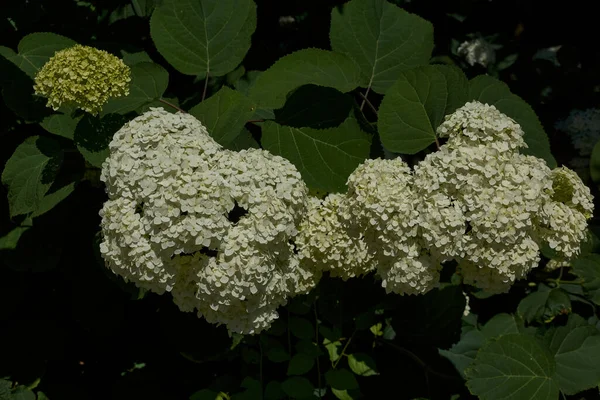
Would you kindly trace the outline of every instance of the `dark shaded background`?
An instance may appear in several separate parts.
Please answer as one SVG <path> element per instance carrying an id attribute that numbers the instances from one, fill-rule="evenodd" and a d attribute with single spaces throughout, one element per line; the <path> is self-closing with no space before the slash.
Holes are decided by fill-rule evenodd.
<path id="1" fill-rule="evenodd" d="M 255 366 L 245 361 L 241 350 L 225 353 L 231 341 L 224 328 L 214 328 L 192 314 L 180 313 L 167 296 L 148 295 L 136 301 L 137 291 L 111 275 L 99 262 L 94 245 L 100 221 L 98 214 L 105 197 L 103 188 L 83 182 L 69 198 L 39 220 L 40 230 L 27 236 L 18 253 L 0 253 L 0 375 L 27 385 L 41 376 L 40 387 L 51 399 L 186 399 L 194 392 L 218 381 L 222 387 L 237 387 L 245 375 L 256 375 Z M 600 48 L 594 40 L 598 39 L 597 12 L 592 11 L 596 1 L 544 2 L 519 0 L 443 1 L 414 0 L 396 3 L 432 22 L 435 29 L 435 56 L 451 55 L 452 38 L 462 43 L 468 33 L 499 34 L 496 42 L 503 45 L 498 58 L 517 52 L 517 61 L 499 76 L 534 108 L 546 129 L 559 165 L 567 162 L 575 154 L 567 137 L 553 128 L 557 119 L 565 117 L 574 108 L 600 107 Z M 169 69 L 170 81 L 167 97 L 178 96 L 181 102 L 198 97 L 200 83 L 172 69 L 152 47 L 147 19 L 132 17 L 109 25 L 108 18 L 98 23 L 98 17 L 129 3 L 117 0 L 91 0 L 97 11 L 68 0 L 26 1 L 5 0 L 0 3 L 0 44 L 15 49 L 20 39 L 30 32 L 52 31 L 87 45 L 125 43 L 147 51 L 156 62 Z M 453 392 L 467 395 L 451 364 L 438 357 L 436 347 L 447 347 L 457 340 L 460 326 L 438 326 L 445 321 L 439 315 L 414 312 L 427 301 L 438 301 L 430 297 L 425 300 L 394 297 L 396 321 L 406 321 L 396 329 L 400 340 L 446 377 L 427 375 L 415 364 L 383 347 L 373 350 L 382 375 L 360 383 L 366 398 L 448 398 Z M 327 48 L 331 7 L 344 2 L 327 0 L 258 0 L 258 29 L 254 35 L 252 47 L 243 63 L 247 70 L 265 70 L 279 57 L 305 47 Z M 26 125 L 0 101 L 0 165 L 4 164 L 17 146 L 28 136 L 47 133 L 37 124 Z M 338 300 L 354 314 L 373 305 L 384 291 L 367 279 L 340 288 L 338 283 L 326 282 L 327 290 L 337 286 L 335 298 L 323 296 L 326 306 Z M 471 305 L 483 321 L 498 312 L 513 312 L 522 294 L 517 287 L 511 294 L 498 296 Z M 9 221 L 5 187 L 0 186 L 0 237 L 20 221 Z M 561 66 L 531 58 L 540 48 L 563 45 L 557 55 Z M 279 21 L 280 16 L 293 16 L 297 22 L 282 26 Z M 465 70 L 470 78 L 486 71 L 475 67 Z M 266 368 L 265 374 L 282 375 L 276 365 Z M 369 337 L 358 337 L 355 346 L 368 345 Z M 459 14 L 466 18 L 461 22 L 448 14 Z M 135 363 L 145 363 L 144 368 L 134 369 Z M 427 336 L 442 331 L 443 337 Z M 351 294 L 361 292 L 360 300 Z"/>

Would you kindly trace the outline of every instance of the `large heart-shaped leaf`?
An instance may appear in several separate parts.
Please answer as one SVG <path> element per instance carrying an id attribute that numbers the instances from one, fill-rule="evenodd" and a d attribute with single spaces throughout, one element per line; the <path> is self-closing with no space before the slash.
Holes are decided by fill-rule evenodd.
<path id="1" fill-rule="evenodd" d="M 164 0 L 154 11 L 150 24 L 151 35 L 157 49 L 171 65 L 184 74 L 204 76 L 222 76 L 235 69 L 242 60 L 250 47 L 250 40 L 256 26 L 256 6 L 252 0 Z"/>

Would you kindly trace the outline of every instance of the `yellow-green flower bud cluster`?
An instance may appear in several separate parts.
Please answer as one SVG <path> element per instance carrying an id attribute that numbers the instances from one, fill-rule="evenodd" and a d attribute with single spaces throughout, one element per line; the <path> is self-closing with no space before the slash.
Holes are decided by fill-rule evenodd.
<path id="1" fill-rule="evenodd" d="M 91 47 L 79 45 L 59 51 L 44 64 L 35 77 L 35 93 L 48 99 L 47 106 L 57 110 L 63 105 L 81 109 L 94 115 L 98 114 L 109 98 L 129 95 L 130 68 L 119 58 L 105 51 Z"/>

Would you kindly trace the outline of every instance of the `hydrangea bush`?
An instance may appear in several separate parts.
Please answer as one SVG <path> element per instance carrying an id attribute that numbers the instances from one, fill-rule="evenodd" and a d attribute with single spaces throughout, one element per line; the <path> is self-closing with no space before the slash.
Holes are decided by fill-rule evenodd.
<path id="1" fill-rule="evenodd" d="M 96 304 L 114 304 L 114 313 L 101 317 L 85 312 L 74 319 L 91 323 L 88 331 L 101 332 L 107 320 L 122 318 L 133 329 L 104 332 L 131 351 L 135 366 L 122 372 L 121 377 L 139 376 L 149 383 L 161 373 L 183 379 L 179 394 L 194 400 L 221 399 L 408 398 L 555 399 L 598 392 L 600 345 L 600 261 L 594 227 L 594 187 L 587 186 L 577 172 L 555 162 L 549 140 L 533 109 L 502 82 L 488 75 L 468 76 L 459 68 L 432 60 L 433 28 L 430 22 L 385 0 L 352 0 L 331 10 L 330 49 L 306 48 L 284 54 L 264 71 L 250 70 L 258 6 L 251 0 L 163 0 L 160 4 L 137 2 L 108 14 L 109 21 L 132 12 L 149 27 L 150 36 L 145 47 L 114 46 L 91 37 L 80 41 L 45 31 L 23 36 L 16 51 L 0 46 L 0 58 L 12 79 L 2 82 L 4 100 L 20 124 L 36 127 L 8 157 L 2 176 L 12 226 L 0 238 L 0 252 L 17 275 L 56 267 L 64 279 L 83 282 Z M 0 382 L 0 398 L 61 398 L 61 391 L 47 382 L 43 372 L 32 377 L 11 368 Z M 480 39 L 460 45 L 457 55 L 486 67 L 496 61 L 493 47 Z M 92 225 L 94 231 L 63 252 L 61 236 L 51 231 L 63 226 L 66 214 L 76 224 Z M 77 353 L 81 374 L 94 375 L 93 359 Z M 389 397 L 402 379 L 415 380 L 415 388 Z M 50 256 L 38 263 L 35 258 L 40 241 Z M 76 206 L 88 211 L 78 222 L 71 210 Z M 171 398 L 159 389 L 146 397 Z M 73 252 L 76 268 L 63 266 Z M 22 100 L 7 100 L 18 91 Z M 57 367 L 48 355 L 48 370 Z"/>

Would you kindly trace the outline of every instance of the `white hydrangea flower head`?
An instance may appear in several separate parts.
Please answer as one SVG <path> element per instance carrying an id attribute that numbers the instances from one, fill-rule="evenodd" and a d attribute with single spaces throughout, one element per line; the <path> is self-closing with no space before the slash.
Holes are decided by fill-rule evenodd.
<path id="1" fill-rule="evenodd" d="M 196 310 L 210 322 L 224 324 L 232 331 L 242 333 L 257 333 L 268 327 L 277 316 L 276 308 L 286 302 L 288 296 L 306 292 L 316 285 L 317 276 L 310 271 L 300 271 L 298 258 L 289 242 L 297 233 L 297 228 L 305 211 L 308 191 L 296 168 L 286 160 L 262 150 L 253 149 L 237 152 L 222 149 L 209 135 L 200 122 L 190 115 L 181 113 L 171 114 L 159 108 L 154 108 L 126 124 L 115 135 L 110 145 L 111 153 L 103 165 L 101 178 L 106 184 L 109 197 L 101 212 L 103 237 L 101 251 L 108 267 L 128 280 L 157 293 L 171 292 L 177 305 L 184 311 Z"/>
<path id="2" fill-rule="evenodd" d="M 521 127 L 514 120 L 502 113 L 493 106 L 476 101 L 467 103 L 445 118 L 444 122 L 436 129 L 439 137 L 448 137 L 448 145 L 454 148 L 484 145 L 491 147 L 503 152 L 508 151 L 514 151 L 520 148 L 526 148 L 527 146 L 523 138 L 524 133 Z"/>
<path id="3" fill-rule="evenodd" d="M 496 60 L 495 50 L 491 44 L 482 38 L 476 38 L 476 39 L 464 42 L 458 47 L 457 51 L 458 55 L 465 57 L 468 64 L 472 66 L 479 64 L 486 68 L 489 64 L 494 64 Z"/>
<path id="4" fill-rule="evenodd" d="M 301 223 L 295 242 L 303 269 L 311 271 L 330 271 L 331 277 L 339 277 L 345 280 L 367 274 L 374 269 L 373 258 L 361 234 L 347 229 L 340 220 L 340 205 L 347 200 L 344 195 L 334 193 L 328 195 L 324 200 L 316 197 L 310 197 L 307 211 L 305 217 Z"/>
<path id="5" fill-rule="evenodd" d="M 542 160 L 514 152 L 501 152 L 490 146 L 483 145 L 459 147 L 444 145 L 439 151 L 428 155 L 415 168 L 414 191 L 422 200 L 419 206 L 421 235 L 426 246 L 438 253 L 446 260 L 453 259 L 458 261 L 465 280 L 489 291 L 506 289 L 517 279 L 525 275 L 539 259 L 539 249 L 533 240 L 537 229 L 532 220 L 542 209 L 544 199 L 550 199 L 546 192 L 551 189 L 550 170 Z M 497 280 L 502 284 L 492 288 Z M 522 252 L 516 249 L 524 245 Z"/>
<path id="6" fill-rule="evenodd" d="M 418 234 L 419 213 L 416 207 L 418 200 L 413 193 L 412 184 L 413 179 L 410 168 L 401 158 L 389 160 L 378 159 L 365 161 L 349 176 L 347 199 L 340 205 L 340 215 L 344 225 L 352 232 L 362 234 L 377 266 L 377 274 L 382 277 L 382 285 L 387 291 L 402 294 L 414 294 L 425 293 L 437 285 L 439 281 L 440 262 L 422 247 Z"/>
<path id="7" fill-rule="evenodd" d="M 377 261 L 377 273 L 382 279 L 382 287 L 389 293 L 413 295 L 425 294 L 439 285 L 441 266 L 439 259 L 432 255 L 415 240 L 410 240 L 409 242 L 402 245 L 402 251 L 398 251 L 396 257 L 392 257 L 378 254 Z"/>
<path id="8" fill-rule="evenodd" d="M 585 186 L 579 177 L 574 171 L 561 167 L 553 170 L 550 176 L 552 183 L 552 189 L 548 191 L 552 198 L 545 203 L 539 217 L 540 229 L 540 237 L 547 242 L 551 249 L 557 252 L 558 260 L 570 260 L 580 253 L 581 243 L 586 239 L 587 231 L 587 220 L 592 217 L 594 208 L 592 195 L 589 188 Z"/>

